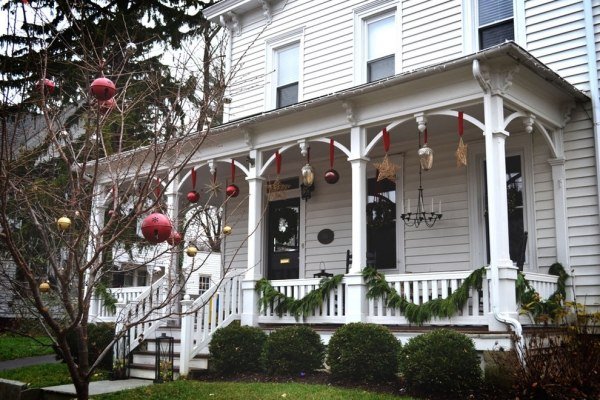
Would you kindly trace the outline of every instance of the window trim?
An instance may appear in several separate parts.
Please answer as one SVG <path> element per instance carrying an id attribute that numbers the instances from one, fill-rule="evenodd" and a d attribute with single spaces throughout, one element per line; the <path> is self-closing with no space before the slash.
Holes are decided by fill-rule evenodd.
<path id="1" fill-rule="evenodd" d="M 488 265 L 487 258 L 485 232 L 486 226 L 483 212 L 485 208 L 483 195 L 485 178 L 482 166 L 486 158 L 484 140 L 469 144 L 468 167 L 467 173 L 468 179 L 468 200 L 471 261 L 474 266 L 481 265 Z M 538 272 L 537 235 L 535 208 L 535 199 L 534 176 L 533 157 L 527 156 L 533 154 L 532 136 L 518 133 L 512 135 L 506 140 L 505 157 L 520 155 L 524 182 L 523 188 L 524 216 L 524 227 L 528 234 L 528 239 L 526 251 L 526 260 L 522 270 L 526 272 Z"/>
<path id="2" fill-rule="evenodd" d="M 367 26 L 370 21 L 374 19 L 380 19 L 394 15 L 396 37 L 401 38 L 401 26 L 399 9 L 400 5 L 397 0 L 380 0 L 363 5 L 354 9 L 354 31 L 353 35 L 354 39 L 354 84 L 357 85 L 367 83 L 367 45 L 368 39 L 367 30 Z M 402 72 L 401 63 L 402 40 L 398 40 L 396 46 L 394 54 L 394 75 Z"/>
<path id="3" fill-rule="evenodd" d="M 479 28 L 489 26 L 492 24 L 479 25 L 478 6 L 478 0 L 463 0 L 462 14 L 463 26 L 463 54 L 467 55 L 481 50 L 479 44 Z M 526 47 L 525 16 L 525 6 L 523 1 L 519 0 L 513 0 L 513 16 L 514 40 L 520 47 Z M 493 23 L 498 23 L 498 20 Z"/>
<path id="4" fill-rule="evenodd" d="M 266 57 L 265 78 L 264 107 L 265 110 L 277 109 L 277 73 L 276 69 L 277 57 L 277 52 L 282 49 L 297 43 L 299 47 L 298 84 L 298 102 L 303 101 L 303 89 L 304 41 L 304 27 L 300 27 L 280 35 L 266 39 L 265 44 Z"/>

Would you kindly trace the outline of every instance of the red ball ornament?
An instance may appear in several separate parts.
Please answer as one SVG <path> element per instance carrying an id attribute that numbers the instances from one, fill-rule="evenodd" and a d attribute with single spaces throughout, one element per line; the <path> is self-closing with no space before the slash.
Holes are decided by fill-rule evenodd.
<path id="1" fill-rule="evenodd" d="M 227 197 L 237 197 L 239 194 L 239 188 L 234 184 L 229 184 L 226 189 L 226 193 Z"/>
<path id="2" fill-rule="evenodd" d="M 178 232 L 174 230 L 172 230 L 170 235 L 168 239 L 167 238 L 167 243 L 172 246 L 176 246 L 180 244 L 181 243 L 183 238 L 181 234 Z"/>
<path id="3" fill-rule="evenodd" d="M 100 101 L 99 104 L 100 110 L 105 113 L 109 112 L 116 107 L 117 104 L 115 99 L 114 98 L 110 98 L 110 99 L 104 101 Z"/>
<path id="4" fill-rule="evenodd" d="M 101 77 L 94 80 L 91 85 L 90 89 L 93 96 L 100 101 L 105 101 L 110 99 L 116 95 L 116 87 L 114 83 L 110 80 L 104 77 Z"/>
<path id="5" fill-rule="evenodd" d="M 143 235 L 149 242 L 154 244 L 163 242 L 168 239 L 171 234 L 172 229 L 172 225 L 170 220 L 164 214 L 158 213 L 153 213 L 148 216 L 142 221 L 141 230 Z"/>
<path id="6" fill-rule="evenodd" d="M 56 87 L 55 83 L 52 80 L 45 78 L 37 82 L 36 88 L 40 91 L 44 91 L 48 94 L 50 94 L 50 95 L 54 93 Z"/>
<path id="7" fill-rule="evenodd" d="M 192 203 L 194 203 L 198 202 L 200 198 L 200 194 L 196 191 L 195 190 L 193 191 L 188 192 L 187 197 L 188 201 Z"/>
<path id="8" fill-rule="evenodd" d="M 339 179 L 339 174 L 336 170 L 332 169 L 330 169 L 325 172 L 325 181 L 330 184 L 335 184 Z"/>

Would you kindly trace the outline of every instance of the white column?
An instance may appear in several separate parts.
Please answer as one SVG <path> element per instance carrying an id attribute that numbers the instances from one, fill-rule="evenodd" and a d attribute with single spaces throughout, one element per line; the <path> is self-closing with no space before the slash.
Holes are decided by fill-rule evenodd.
<path id="1" fill-rule="evenodd" d="M 569 261 L 569 252 L 568 229 L 567 219 L 566 196 L 565 158 L 563 158 L 548 159 L 552 169 L 554 208 L 556 244 L 557 261 L 568 269 Z"/>
<path id="2" fill-rule="evenodd" d="M 171 222 L 174 230 L 178 230 L 178 218 L 179 198 L 177 190 L 179 183 L 179 179 L 170 172 L 169 175 L 169 183 L 165 190 L 167 212 L 167 215 Z M 166 294 L 167 296 L 180 290 L 178 264 L 178 251 L 170 251 L 169 256 L 168 271 L 164 271 L 168 278 L 168 286 L 172 291 Z M 180 304 L 176 301 L 170 304 L 173 309 L 172 312 L 178 312 Z M 177 295 L 178 300 L 182 298 Z"/>
<path id="3" fill-rule="evenodd" d="M 189 295 L 185 295 L 184 300 L 181 301 L 182 316 L 181 323 L 180 352 L 180 364 L 179 371 L 181 376 L 186 376 L 189 372 L 190 352 L 191 354 L 193 340 L 192 339 L 192 332 L 194 321 L 194 317 L 193 313 L 190 313 L 190 308 L 193 303 Z"/>
<path id="4" fill-rule="evenodd" d="M 366 237 L 366 221 L 367 187 L 366 173 L 368 158 L 364 156 L 366 145 L 366 130 L 361 127 L 351 127 L 351 155 L 348 159 L 351 165 L 352 178 L 352 263 L 346 278 L 347 295 L 346 306 L 346 322 L 359 322 L 365 320 L 367 307 L 366 296 L 366 288 L 361 274 L 366 265 L 367 242 Z"/>
<path id="5" fill-rule="evenodd" d="M 104 203 L 103 192 L 101 188 L 97 187 L 94 192 L 90 221 L 89 234 L 89 238 L 87 248 L 87 261 L 90 262 L 99 247 L 101 243 L 102 239 L 99 235 L 100 231 L 103 229 L 105 221 L 104 220 L 106 210 L 106 206 Z M 89 321 L 94 321 L 100 312 L 100 301 L 93 292 L 92 294 L 88 318 Z M 86 272 L 86 293 L 89 288 L 88 285 L 94 283 L 89 281 L 89 270 L 95 266 L 90 265 L 88 270 Z"/>
<path id="6" fill-rule="evenodd" d="M 248 214 L 247 267 L 242 286 L 242 310 L 241 321 L 242 325 L 256 326 L 258 323 L 258 295 L 255 290 L 255 284 L 262 276 L 262 257 L 263 237 L 262 230 L 264 214 L 263 193 L 263 183 L 264 179 L 259 175 L 262 167 L 262 152 L 255 150 L 251 150 L 249 154 L 250 158 L 254 159 L 254 165 L 250 166 L 247 179 L 249 191 L 249 203 Z"/>
<path id="7" fill-rule="evenodd" d="M 507 316 L 516 317 L 517 313 L 515 290 L 515 284 L 517 276 L 517 270 L 510 259 L 508 225 L 508 212 L 506 178 L 505 141 L 509 134 L 504 130 L 503 113 L 503 101 L 500 96 L 486 93 L 484 97 L 486 164 L 487 182 L 490 259 L 489 271 L 491 275 L 491 306 L 493 313 L 502 313 Z M 490 320 L 490 326 L 494 329 L 504 330 L 508 328 L 504 324 L 500 323 L 492 316 Z"/>

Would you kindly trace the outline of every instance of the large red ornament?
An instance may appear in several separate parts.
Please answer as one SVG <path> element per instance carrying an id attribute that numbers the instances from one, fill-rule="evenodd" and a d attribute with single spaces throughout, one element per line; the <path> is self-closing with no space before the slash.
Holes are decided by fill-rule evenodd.
<path id="1" fill-rule="evenodd" d="M 181 234 L 178 232 L 174 230 L 172 230 L 170 235 L 168 239 L 167 238 L 167 243 L 172 246 L 176 246 L 180 244 L 181 243 L 183 238 Z"/>
<path id="2" fill-rule="evenodd" d="M 52 80 L 45 78 L 37 82 L 36 88 L 40 91 L 44 91 L 48 94 L 50 95 L 54 93 L 56 87 L 55 83 Z"/>
<path id="3" fill-rule="evenodd" d="M 110 99 L 116 95 L 116 87 L 114 83 L 109 79 L 104 77 L 96 78 L 92 83 L 90 89 L 94 97 L 100 101 L 105 101 Z"/>
<path id="4" fill-rule="evenodd" d="M 330 184 L 335 184 L 339 179 L 339 174 L 336 170 L 332 169 L 330 169 L 325 172 L 325 181 Z"/>
<path id="5" fill-rule="evenodd" d="M 197 191 L 193 190 L 193 191 L 188 192 L 187 197 L 188 201 L 192 203 L 195 203 L 199 201 L 200 197 L 200 195 Z"/>
<path id="6" fill-rule="evenodd" d="M 149 242 L 154 244 L 163 242 L 168 239 L 171 234 L 172 229 L 172 225 L 170 220 L 164 214 L 158 213 L 152 213 L 144 219 L 141 226 L 142 234 Z"/>
<path id="7" fill-rule="evenodd" d="M 239 188 L 234 184 L 229 184 L 226 189 L 226 193 L 227 197 L 237 197 L 239 194 Z"/>

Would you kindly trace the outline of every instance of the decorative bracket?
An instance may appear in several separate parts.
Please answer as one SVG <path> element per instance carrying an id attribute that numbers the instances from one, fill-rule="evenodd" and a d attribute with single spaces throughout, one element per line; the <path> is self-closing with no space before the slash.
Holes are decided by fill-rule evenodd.
<path id="1" fill-rule="evenodd" d="M 416 113 L 414 115 L 417 125 L 419 132 L 423 133 L 427 127 L 427 118 L 425 114 L 423 113 Z"/>
<path id="2" fill-rule="evenodd" d="M 347 101 L 342 101 L 342 106 L 345 110 L 347 119 L 351 126 L 356 126 L 356 122 L 355 111 L 353 102 L 346 100 Z"/>
<path id="3" fill-rule="evenodd" d="M 230 11 L 220 17 L 221 26 L 225 26 L 228 30 L 237 35 L 241 35 L 241 26 L 240 21 L 237 15 L 233 12 Z"/>
<path id="4" fill-rule="evenodd" d="M 214 175 L 216 171 L 215 161 L 212 159 L 208 161 L 208 164 L 211 175 Z"/>
<path id="5" fill-rule="evenodd" d="M 573 102 L 568 102 L 570 103 L 565 103 L 562 107 L 562 118 L 563 116 L 562 127 L 564 128 L 571 120 L 572 116 L 572 112 L 575 108 L 575 103 Z"/>
<path id="6" fill-rule="evenodd" d="M 533 131 L 533 125 L 536 119 L 536 117 L 535 115 L 530 113 L 528 116 L 523 119 L 523 123 L 526 133 L 531 134 Z"/>
<path id="7" fill-rule="evenodd" d="M 500 68 L 491 69 L 489 65 L 481 63 L 477 60 L 473 60 L 473 73 L 475 77 L 484 91 L 484 92 L 496 95 L 503 95 L 509 90 L 512 85 L 514 76 L 519 70 L 518 65 L 510 66 L 502 69 Z"/>
<path id="8" fill-rule="evenodd" d="M 264 16 L 267 20 L 267 24 L 270 24 L 272 21 L 273 8 L 272 5 L 269 0 L 258 0 L 262 7 Z"/>
<path id="9" fill-rule="evenodd" d="M 298 143 L 301 150 L 301 153 L 303 157 L 306 157 L 308 153 L 308 150 L 310 147 L 306 140 L 299 140 Z"/>
<path id="10" fill-rule="evenodd" d="M 254 143 L 252 135 L 252 130 L 249 128 L 243 128 L 239 129 L 241 130 L 244 136 L 244 141 L 246 145 L 248 148 L 253 149 L 254 147 Z"/>

